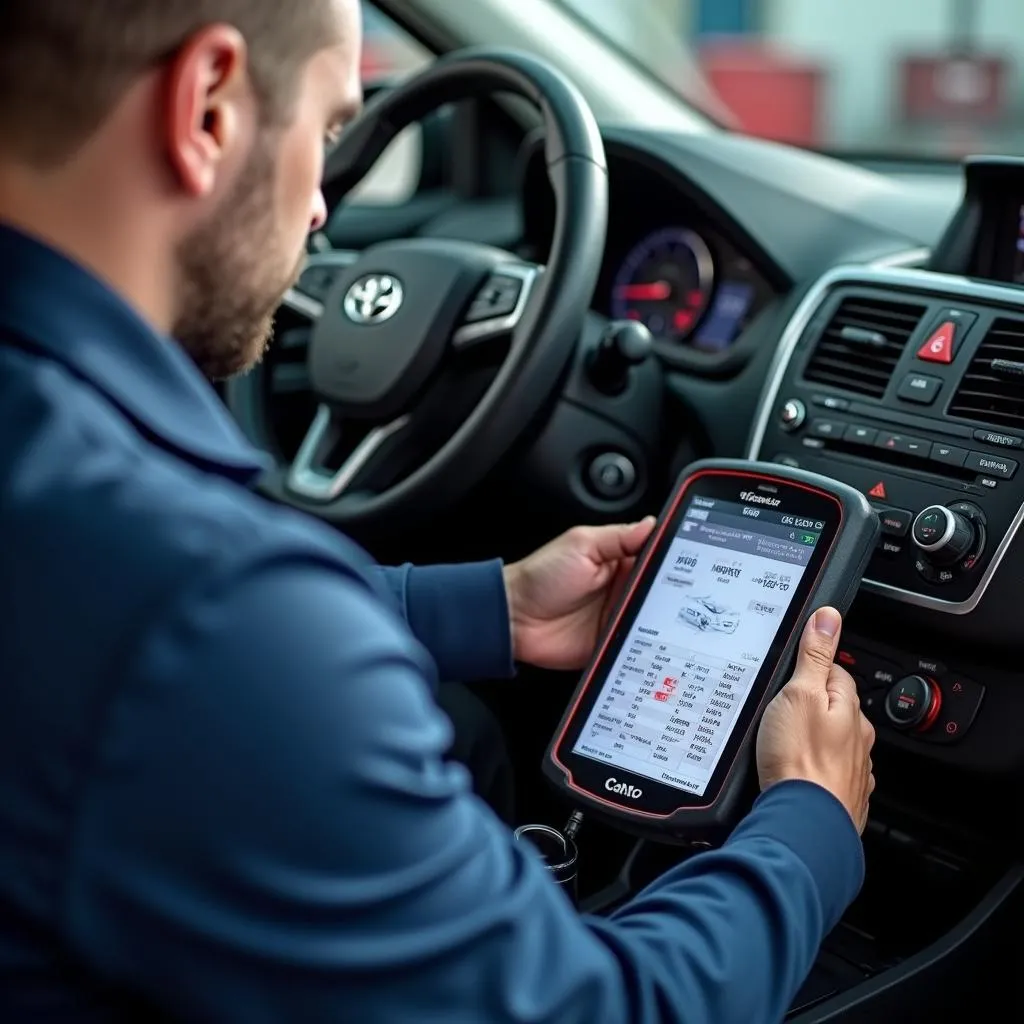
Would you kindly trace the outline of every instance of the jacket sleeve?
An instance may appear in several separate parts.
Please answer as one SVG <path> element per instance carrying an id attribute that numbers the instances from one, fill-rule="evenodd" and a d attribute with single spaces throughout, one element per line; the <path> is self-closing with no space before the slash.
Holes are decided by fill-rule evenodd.
<path id="1" fill-rule="evenodd" d="M 432 656 L 441 680 L 469 682 L 490 679 L 507 679 L 514 675 L 509 614 L 501 560 L 453 565 L 376 567 L 385 585 L 395 598 L 397 608 L 414 635 Z"/>
<path id="2" fill-rule="evenodd" d="M 312 564 L 269 560 L 226 574 L 188 595 L 148 633 L 104 721 L 71 838 L 62 919 L 65 941 L 102 981 L 138 993 L 172 1017 L 247 1023 L 443 1020 L 452 1024 L 671 1024 L 744 1024 L 779 1021 L 813 961 L 819 943 L 857 891 L 862 875 L 862 846 L 847 813 L 828 793 L 808 783 L 784 783 L 769 790 L 723 848 L 682 862 L 609 919 L 579 917 L 541 865 L 473 795 L 465 769 L 444 761 L 450 726 L 434 705 L 426 679 L 432 667 L 399 618 L 360 581 Z"/>

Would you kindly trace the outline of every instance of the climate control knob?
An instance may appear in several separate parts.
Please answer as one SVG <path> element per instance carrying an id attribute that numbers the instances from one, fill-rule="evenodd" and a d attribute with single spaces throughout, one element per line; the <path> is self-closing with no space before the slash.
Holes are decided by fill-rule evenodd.
<path id="1" fill-rule="evenodd" d="M 932 564 L 939 565 L 949 565 L 965 558 L 975 549 L 978 539 L 978 534 L 974 523 L 965 515 L 941 505 L 932 505 L 920 512 L 914 521 L 911 532 L 913 542 Z"/>
<path id="2" fill-rule="evenodd" d="M 941 690 L 935 681 L 923 675 L 910 675 L 894 683 L 887 693 L 884 704 L 885 713 L 890 723 L 896 728 L 902 731 L 924 732 L 932 726 L 937 718 L 942 704 Z"/>

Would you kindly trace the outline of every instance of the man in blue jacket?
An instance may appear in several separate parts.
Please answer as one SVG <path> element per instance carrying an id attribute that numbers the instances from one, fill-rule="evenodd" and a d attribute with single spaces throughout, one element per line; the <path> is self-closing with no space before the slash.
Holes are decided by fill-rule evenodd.
<path id="1" fill-rule="evenodd" d="M 513 658 L 550 667 L 579 667 L 590 653 L 609 594 L 651 526 L 575 530 L 520 563 L 382 570 L 337 533 L 251 493 L 261 465 L 200 375 L 237 372 L 260 355 L 273 308 L 291 279 L 308 231 L 326 216 L 319 192 L 323 139 L 337 131 L 358 100 L 358 10 L 353 0 L 88 0 L 7 0 L 0 11 L 0 772 L 0 1019 L 102 1021 L 130 1013 L 212 1021 L 716 1022 L 779 1020 L 810 966 L 819 943 L 860 887 L 872 737 L 848 675 L 833 666 L 839 615 L 824 608 L 809 622 L 794 679 L 770 707 L 758 737 L 762 797 L 722 849 L 683 862 L 607 920 L 578 917 L 535 859 L 473 794 L 465 769 L 446 760 L 451 728 L 431 697 L 437 679 L 510 675 Z"/>

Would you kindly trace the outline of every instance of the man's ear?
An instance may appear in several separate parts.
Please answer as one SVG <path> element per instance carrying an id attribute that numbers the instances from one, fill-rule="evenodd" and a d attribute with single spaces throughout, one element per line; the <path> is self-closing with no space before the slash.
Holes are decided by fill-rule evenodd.
<path id="1" fill-rule="evenodd" d="M 166 150 L 181 187 L 196 198 L 213 193 L 226 158 L 243 142 L 246 100 L 249 90 L 246 43 L 240 33 L 230 26 L 214 25 L 199 32 L 181 49 L 170 69 L 164 101 L 163 120 Z"/>

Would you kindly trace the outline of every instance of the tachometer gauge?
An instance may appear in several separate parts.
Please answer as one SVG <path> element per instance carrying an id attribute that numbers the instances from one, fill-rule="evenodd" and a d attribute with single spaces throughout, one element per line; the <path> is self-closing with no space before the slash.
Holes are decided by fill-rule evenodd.
<path id="1" fill-rule="evenodd" d="M 707 245 L 701 237 L 690 229 L 666 228 L 647 236 L 628 254 L 613 283 L 611 310 L 614 319 L 632 319 L 642 321 L 656 338 L 681 341 L 688 337 L 707 308 L 714 284 L 714 263 Z"/>

